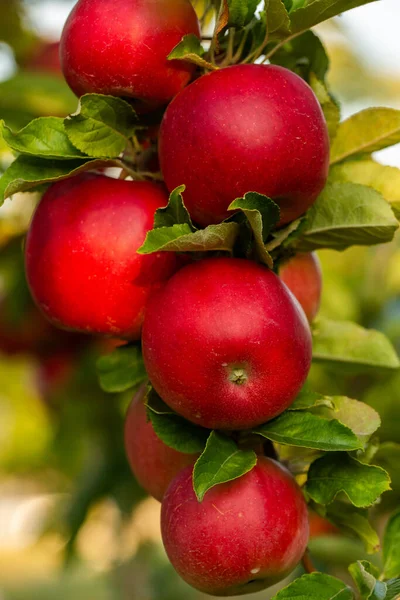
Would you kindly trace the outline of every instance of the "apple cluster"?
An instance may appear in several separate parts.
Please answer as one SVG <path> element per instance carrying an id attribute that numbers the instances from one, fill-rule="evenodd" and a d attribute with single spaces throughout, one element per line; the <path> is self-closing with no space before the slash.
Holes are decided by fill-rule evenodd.
<path id="1" fill-rule="evenodd" d="M 52 323 L 64 329 L 140 342 L 150 385 L 172 410 L 194 424 L 232 436 L 274 419 L 292 404 L 308 376 L 312 354 L 310 323 L 318 312 L 321 290 L 321 270 L 315 254 L 290 255 L 277 274 L 257 261 L 222 255 L 207 258 L 165 251 L 144 255 L 137 252 L 152 228 L 156 211 L 168 204 L 168 193 L 184 183 L 184 202 L 194 224 L 201 227 L 219 223 L 229 216 L 228 205 L 251 190 L 273 199 L 280 209 L 279 228 L 300 217 L 313 204 L 327 181 L 329 150 L 328 132 L 320 104 L 309 86 L 297 74 L 279 66 L 252 64 L 228 66 L 200 76 L 190 62 L 166 59 L 185 34 L 201 35 L 197 17 L 190 0 L 79 0 L 66 22 L 61 41 L 61 63 L 66 80 L 76 94 L 94 93 L 127 98 L 145 119 L 156 110 L 163 112 L 158 145 L 163 182 L 117 179 L 104 172 L 84 173 L 54 184 L 45 193 L 33 217 L 26 241 L 26 268 L 28 283 L 37 305 Z M 308 514 L 302 491 L 290 473 L 258 447 L 257 466 L 240 478 L 212 488 L 200 503 L 193 490 L 192 471 L 198 455 L 178 453 L 158 438 L 146 414 L 146 386 L 138 391 L 127 414 L 125 436 L 127 453 L 134 474 L 147 492 L 162 502 L 162 534 L 167 554 L 178 573 L 192 586 L 213 595 L 231 595 L 260 590 L 286 577 L 303 557 L 308 539 Z"/>

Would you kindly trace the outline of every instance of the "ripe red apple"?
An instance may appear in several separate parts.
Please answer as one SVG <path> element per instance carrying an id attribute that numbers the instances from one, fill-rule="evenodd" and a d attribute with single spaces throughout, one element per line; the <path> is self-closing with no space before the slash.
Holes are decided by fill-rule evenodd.
<path id="1" fill-rule="evenodd" d="M 128 410 L 125 425 L 125 446 L 128 459 L 132 470 L 139 484 L 152 496 L 161 502 L 166 491 L 173 478 L 188 465 L 193 465 L 199 455 L 181 453 L 165 445 L 156 435 L 151 422 L 147 420 L 146 409 L 144 404 L 145 386 L 137 392 Z"/>
<path id="2" fill-rule="evenodd" d="M 309 325 L 299 304 L 289 290 L 274 273 L 265 267 L 247 260 L 226 258 L 212 258 L 187 265 L 176 274 L 149 300 L 144 321 L 142 343 L 146 369 L 154 388 L 168 405 L 187 419 L 207 428 L 232 430 L 251 428 L 277 416 L 291 404 L 305 381 L 311 364 L 312 345 Z"/>
<path id="3" fill-rule="evenodd" d="M 202 225 L 220 222 L 228 216 L 227 208 L 232 201 L 250 191 L 261 193 L 274 199 L 281 208 L 281 224 L 288 223 L 303 214 L 313 203 L 325 185 L 329 164 L 329 140 L 325 120 L 318 101 L 310 87 L 298 76 L 285 68 L 269 65 L 240 65 L 222 69 L 203 76 L 179 94 L 167 109 L 161 126 L 159 150 L 161 167 L 169 191 L 185 183 L 184 201 L 194 221 Z"/>
<path id="4" fill-rule="evenodd" d="M 165 494 L 162 506 L 161 523 L 163 540 L 169 559 L 180 576 L 192 586 L 211 595 L 226 596 L 245 594 L 261 590 L 281 580 L 293 570 L 304 554 L 308 539 L 308 517 L 306 504 L 302 492 L 289 472 L 276 462 L 264 457 L 259 457 L 257 465 L 253 470 L 236 480 L 216 486 L 207 492 L 202 503 L 198 502 L 192 487 L 192 467 L 188 467 L 175 478 Z"/>
<path id="5" fill-rule="evenodd" d="M 195 66 L 182 61 L 168 61 L 167 56 L 186 34 L 194 34 L 200 37 L 199 23 L 195 12 L 189 0 L 79 0 L 73 9 L 64 27 L 61 40 L 61 62 L 65 77 L 72 90 L 79 96 L 91 92 L 137 99 L 155 106 L 165 104 L 181 90 L 189 81 L 194 72 Z"/>
<path id="6" fill-rule="evenodd" d="M 26 270 L 28 283 L 35 301 L 44 314 L 55 324 L 63 328 L 130 339 L 139 339 L 146 303 L 150 293 L 172 274 L 177 267 L 176 256 L 171 253 L 162 253 L 143 256 L 136 252 L 144 240 L 148 230 L 152 228 L 155 210 L 167 204 L 168 198 L 163 188 L 153 182 L 133 182 L 118 180 L 95 174 L 86 174 L 53 184 L 44 196 L 35 213 L 28 234 L 26 244 Z"/>
<path id="7" fill-rule="evenodd" d="M 283 263 L 279 271 L 279 276 L 298 300 L 306 315 L 309 322 L 313 321 L 319 311 L 322 289 L 322 271 L 320 262 L 316 253 L 300 253 L 289 259 L 287 262 Z"/>

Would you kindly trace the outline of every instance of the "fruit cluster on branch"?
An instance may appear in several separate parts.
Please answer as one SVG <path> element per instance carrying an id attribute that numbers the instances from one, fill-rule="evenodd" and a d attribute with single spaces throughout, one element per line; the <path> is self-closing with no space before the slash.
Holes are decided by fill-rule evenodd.
<path id="1" fill-rule="evenodd" d="M 400 140 L 399 111 L 373 108 L 340 123 L 340 109 L 325 82 L 329 62 L 322 44 L 310 28 L 341 11 L 369 2 L 326 0 L 269 0 L 260 12 L 254 0 L 200 1 L 200 21 L 190 0 L 78 0 L 64 27 L 59 51 L 66 81 L 80 99 L 77 113 L 65 118 L 39 118 L 15 134 L 2 122 L 2 137 L 18 156 L 0 180 L 1 198 L 43 185 L 48 186 L 32 219 L 25 246 L 26 275 L 33 298 L 45 316 L 57 327 L 93 335 L 114 336 L 127 342 L 98 362 L 100 385 L 107 391 L 137 390 L 126 417 L 125 440 L 127 455 L 137 480 L 149 494 L 162 501 L 161 526 L 166 552 L 179 575 L 194 587 L 212 595 L 235 595 L 263 589 L 287 577 L 301 560 L 309 573 L 277 594 L 276 598 L 353 598 L 353 591 L 341 581 L 314 571 L 308 555 L 309 508 L 335 525 L 363 539 L 369 549 L 380 545 L 368 519 L 368 510 L 390 486 L 389 474 L 376 462 L 373 437 L 380 424 L 378 413 L 352 398 L 323 395 L 311 389 L 307 381 L 312 360 L 356 370 L 399 368 L 399 359 L 385 335 L 348 322 L 335 323 L 318 317 L 322 286 L 321 268 L 315 250 L 322 248 L 344 249 L 353 244 L 370 245 L 391 241 L 398 226 L 399 207 L 391 198 L 371 153 Z M 384 586 L 389 600 L 391 583 L 381 581 L 372 564 L 358 562 L 350 570 L 363 599 L 365 585 Z M 215 20 L 214 34 L 207 31 Z"/>

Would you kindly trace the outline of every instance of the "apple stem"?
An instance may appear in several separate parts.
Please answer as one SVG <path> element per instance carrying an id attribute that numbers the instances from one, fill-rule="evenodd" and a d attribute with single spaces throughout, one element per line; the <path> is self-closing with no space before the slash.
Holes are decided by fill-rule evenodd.
<path id="1" fill-rule="evenodd" d="M 303 556 L 302 560 L 302 564 L 305 571 L 310 574 L 317 571 L 312 561 L 309 550 L 307 549 Z"/>

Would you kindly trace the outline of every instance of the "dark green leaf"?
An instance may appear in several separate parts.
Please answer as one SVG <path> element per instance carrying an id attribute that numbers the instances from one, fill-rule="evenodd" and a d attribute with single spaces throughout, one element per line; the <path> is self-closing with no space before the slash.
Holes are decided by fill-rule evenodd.
<path id="1" fill-rule="evenodd" d="M 13 162 L 0 179 L 0 202 L 14 194 L 27 191 L 45 183 L 49 183 L 61 180 L 88 170 L 94 170 L 109 166 L 115 165 L 115 162 L 102 160 L 67 160 L 63 161 L 57 160 L 43 159 L 21 155 Z"/>
<path id="2" fill-rule="evenodd" d="M 248 472 L 256 465 L 257 459 L 256 454 L 252 451 L 239 450 L 234 441 L 224 435 L 217 432 L 213 431 L 208 440 L 205 450 L 196 463 L 193 472 L 193 482 L 195 493 L 200 503 L 207 491 L 216 485 L 236 479 Z"/>
<path id="3" fill-rule="evenodd" d="M 246 217 L 253 232 L 258 259 L 271 268 L 274 265 L 272 259 L 265 247 L 265 243 L 271 231 L 279 221 L 280 217 L 280 211 L 278 205 L 270 199 L 260 194 L 253 192 L 249 192 L 242 198 L 238 198 L 231 203 L 228 210 L 241 210 Z"/>
<path id="4" fill-rule="evenodd" d="M 280 444 L 327 451 L 347 451 L 359 449 L 362 445 L 353 432 L 347 427 L 336 420 L 328 420 L 308 412 L 294 411 L 287 411 L 278 417 L 253 430 L 253 432 Z"/>
<path id="5" fill-rule="evenodd" d="M 112 158 L 117 157 L 126 149 L 130 138 L 134 133 L 137 120 L 136 114 L 131 105 L 122 99 L 109 96 L 93 94 L 87 94 L 80 99 L 78 112 L 65 120 L 65 128 L 72 143 L 83 152 L 97 158 Z"/>
<path id="6" fill-rule="evenodd" d="M 387 595 L 385 600 L 399 600 L 400 596 L 400 579 L 392 579 L 386 582 L 387 588 Z"/>
<path id="7" fill-rule="evenodd" d="M 185 186 L 181 185 L 171 192 L 167 206 L 156 210 L 154 221 L 154 228 L 171 227 L 176 224 L 184 224 L 188 225 L 191 231 L 195 230 L 188 212 L 184 204 L 182 194 L 185 190 Z"/>
<path id="8" fill-rule="evenodd" d="M 124 391 L 136 386 L 147 379 L 147 377 L 143 362 L 142 355 L 138 346 L 120 346 L 110 354 L 100 357 L 97 362 L 97 367 L 100 384 L 103 390 L 111 393 Z"/>
<path id="9" fill-rule="evenodd" d="M 376 191 L 366 186 L 351 183 L 329 182 L 315 203 L 306 214 L 307 219 L 301 237 L 296 240 L 294 245 L 298 250 L 306 252 L 322 248 L 332 248 L 338 250 L 343 250 L 352 245 L 372 245 L 391 241 L 398 226 L 398 223 L 384 198 Z"/>
<path id="10" fill-rule="evenodd" d="M 288 13 L 284 3 L 282 0 L 268 0 L 270 1 L 265 3 L 266 9 L 266 21 L 270 40 L 273 39 L 283 38 L 290 34 L 290 21 Z"/>
<path id="11" fill-rule="evenodd" d="M 400 511 L 398 511 L 392 515 L 387 525 L 384 536 L 383 545 L 384 573 L 385 578 L 388 579 L 396 578 L 400 577 Z"/>
<path id="12" fill-rule="evenodd" d="M 385 335 L 375 330 L 367 330 L 352 322 L 333 321 L 321 318 L 313 324 L 313 359 L 319 362 L 329 362 L 340 367 L 346 366 L 353 371 L 367 370 L 371 368 L 388 369 L 397 369 L 400 365 L 399 359 L 393 346 Z"/>
<path id="13" fill-rule="evenodd" d="M 387 591 L 387 587 L 385 583 L 377 580 L 379 576 L 379 570 L 367 561 L 358 561 L 349 566 L 349 571 L 355 582 L 359 591 L 362 600 L 385 600 Z"/>
<path id="14" fill-rule="evenodd" d="M 278 593 L 272 600 L 354 600 L 354 595 L 351 589 L 338 579 L 326 574 L 319 573 L 305 574 L 290 584 Z"/>
<path id="15" fill-rule="evenodd" d="M 343 453 L 331 453 L 316 460 L 309 469 L 306 490 L 310 497 L 319 504 L 326 505 L 331 503 L 339 493 L 343 492 L 354 506 L 361 508 L 372 505 L 380 496 L 384 492 L 390 489 L 390 479 L 387 473 L 379 467 L 364 464 Z"/>
<path id="16" fill-rule="evenodd" d="M 231 252 L 239 232 L 239 224 L 232 222 L 215 225 L 210 225 L 205 229 L 192 232 L 188 224 L 175 225 L 151 230 L 147 235 L 144 244 L 139 248 L 138 253 L 143 254 L 148 254 L 161 251 L 186 252 L 224 251 Z"/>
<path id="17" fill-rule="evenodd" d="M 341 13 L 377 0 L 310 0 L 305 6 L 291 12 L 290 15 L 292 32 L 295 33 L 309 29 L 320 23 Z"/>
<path id="18" fill-rule="evenodd" d="M 157 436 L 168 446 L 180 452 L 187 454 L 196 454 L 200 453 L 204 450 L 210 431 L 191 423 L 170 409 L 152 389 L 149 393 L 146 400 L 147 412 Z"/>
<path id="19" fill-rule="evenodd" d="M 62 159 L 67 159 L 82 158 L 87 160 L 87 157 L 83 156 L 80 151 L 75 148 L 69 140 L 64 127 L 63 119 L 55 117 L 42 117 L 32 121 L 25 127 L 17 133 L 13 133 L 5 124 L 4 121 L 0 121 L 0 133 L 10 148 L 19 153 L 45 158 Z"/>
<path id="20" fill-rule="evenodd" d="M 239 28 L 244 26 L 251 21 L 252 17 L 253 18 L 258 5 L 258 0 L 222 0 L 223 4 L 226 5 L 228 13 L 228 20 L 227 25 L 231 27 L 235 27 Z"/>
<path id="21" fill-rule="evenodd" d="M 331 149 L 331 164 L 339 163 L 351 157 L 363 155 L 372 153 L 400 142 L 400 110 L 388 108 L 368 108 L 352 116 L 339 125 L 337 135 Z"/>
<path id="22" fill-rule="evenodd" d="M 329 59 L 325 49 L 321 41 L 317 35 L 311 31 L 306 32 L 287 43 L 281 50 L 272 55 L 271 62 L 288 68 L 300 75 L 309 83 L 312 72 L 317 77 L 319 81 L 324 82 L 329 66 Z"/>

